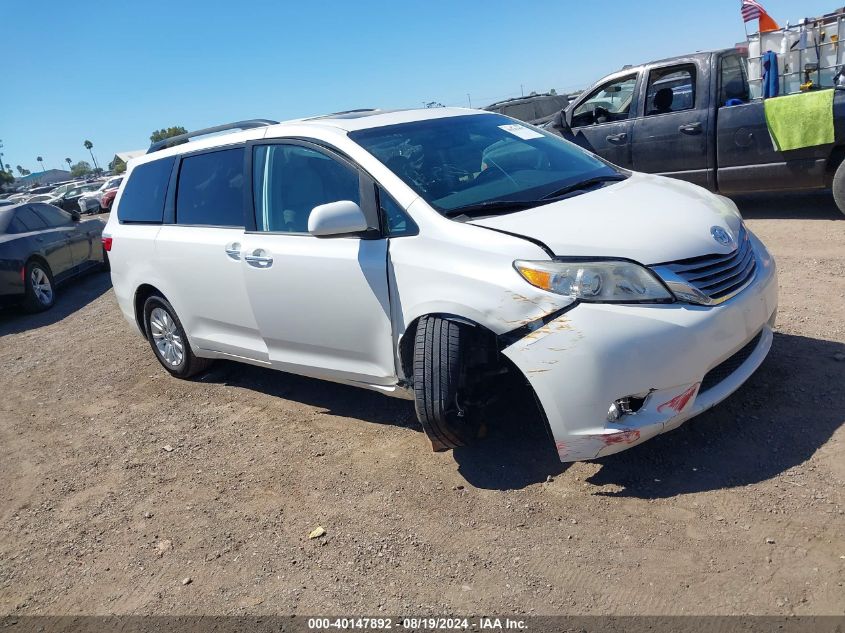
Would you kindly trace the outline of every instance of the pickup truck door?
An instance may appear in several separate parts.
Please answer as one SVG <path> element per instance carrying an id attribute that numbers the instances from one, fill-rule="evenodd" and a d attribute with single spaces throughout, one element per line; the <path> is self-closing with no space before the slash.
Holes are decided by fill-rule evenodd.
<path id="1" fill-rule="evenodd" d="M 608 79 L 574 104 L 568 113 L 571 130 L 565 137 L 616 165 L 625 168 L 631 168 L 631 138 L 632 122 L 631 118 L 636 106 L 636 89 L 638 76 L 638 72 L 628 72 Z"/>
<path id="2" fill-rule="evenodd" d="M 667 65 L 648 67 L 641 90 L 639 115 L 634 122 L 633 169 L 682 179 L 710 188 L 714 187 L 714 162 L 710 155 L 710 78 L 709 67 L 692 58 Z"/>
<path id="3" fill-rule="evenodd" d="M 746 59 L 738 53 L 722 55 L 719 61 L 719 83 L 716 133 L 718 190 L 725 194 L 825 187 L 826 183 L 826 169 L 831 150 L 829 145 L 793 150 L 787 153 L 778 152 L 773 145 L 766 121 L 763 99 L 752 100 L 747 77 Z M 840 114 L 842 108 L 834 104 L 834 115 Z"/>

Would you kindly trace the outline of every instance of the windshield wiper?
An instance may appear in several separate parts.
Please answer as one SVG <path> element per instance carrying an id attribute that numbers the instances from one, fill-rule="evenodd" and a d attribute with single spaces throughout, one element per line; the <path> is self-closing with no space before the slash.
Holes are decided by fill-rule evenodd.
<path id="1" fill-rule="evenodd" d="M 546 203 L 546 200 L 493 200 L 454 208 L 443 212 L 448 217 L 455 217 L 463 215 L 493 214 L 502 213 L 513 212 L 538 206 Z"/>
<path id="2" fill-rule="evenodd" d="M 542 200 L 546 201 L 564 196 L 575 191 L 588 189 L 600 184 L 608 182 L 613 182 L 627 180 L 626 176 L 618 174 L 589 178 L 584 180 L 567 186 L 552 192 L 542 197 Z"/>

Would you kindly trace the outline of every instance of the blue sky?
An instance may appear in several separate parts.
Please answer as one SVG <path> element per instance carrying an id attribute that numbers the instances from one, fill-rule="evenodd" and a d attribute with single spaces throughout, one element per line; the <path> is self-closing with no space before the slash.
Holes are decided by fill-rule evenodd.
<path id="1" fill-rule="evenodd" d="M 37 170 L 36 156 L 43 155 L 46 168 L 62 167 L 64 158 L 91 160 L 82 142 L 91 139 L 98 161 L 105 166 L 117 151 L 145 148 L 154 129 L 178 124 L 193 129 L 246 118 L 284 119 L 361 107 L 417 107 L 427 100 L 465 107 L 468 93 L 477 108 L 506 97 L 554 88 L 560 91 L 579 88 L 622 66 L 687 52 L 729 46 L 745 38 L 737 0 L 555 1 L 462 0 L 329 2 L 225 2 L 189 0 L 114 2 L 36 0 L 29 2 L 2 0 L 3 24 L 0 49 L 6 61 L 0 96 L 0 136 L 4 162 Z M 834 10 L 842 0 L 761 0 L 771 15 L 781 23 Z"/>

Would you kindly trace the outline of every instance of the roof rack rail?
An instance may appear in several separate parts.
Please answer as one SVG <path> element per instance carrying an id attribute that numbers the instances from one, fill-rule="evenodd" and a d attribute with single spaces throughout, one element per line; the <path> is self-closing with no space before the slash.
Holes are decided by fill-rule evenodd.
<path id="1" fill-rule="evenodd" d="M 162 140 L 151 144 L 146 153 L 151 153 L 180 144 L 184 143 L 195 137 L 207 135 L 230 130 L 244 130 L 277 124 L 277 121 L 266 119 L 251 119 L 202 129 L 171 137 Z"/>

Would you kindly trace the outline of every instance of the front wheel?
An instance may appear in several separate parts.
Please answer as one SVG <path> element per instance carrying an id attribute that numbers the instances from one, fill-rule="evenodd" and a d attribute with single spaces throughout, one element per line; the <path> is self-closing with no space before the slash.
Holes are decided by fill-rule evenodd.
<path id="1" fill-rule="evenodd" d="M 414 358 L 413 362 L 415 405 L 417 416 L 432 444 L 434 451 L 440 451 L 465 445 L 477 436 L 478 427 L 463 401 L 465 386 L 466 331 L 463 325 L 440 317 L 427 316 L 420 319 L 414 343 Z"/>
<path id="2" fill-rule="evenodd" d="M 845 215 L 845 161 L 843 161 L 837 169 L 834 175 L 832 183 L 832 191 L 835 202 L 839 210 Z"/>
<path id="3" fill-rule="evenodd" d="M 172 375 L 181 378 L 188 378 L 204 370 L 211 364 L 211 360 L 197 357 L 193 352 L 187 338 L 185 331 L 174 310 L 167 300 L 160 296 L 154 295 L 148 298 L 144 305 L 144 322 L 146 334 L 154 354 L 163 367 Z"/>

